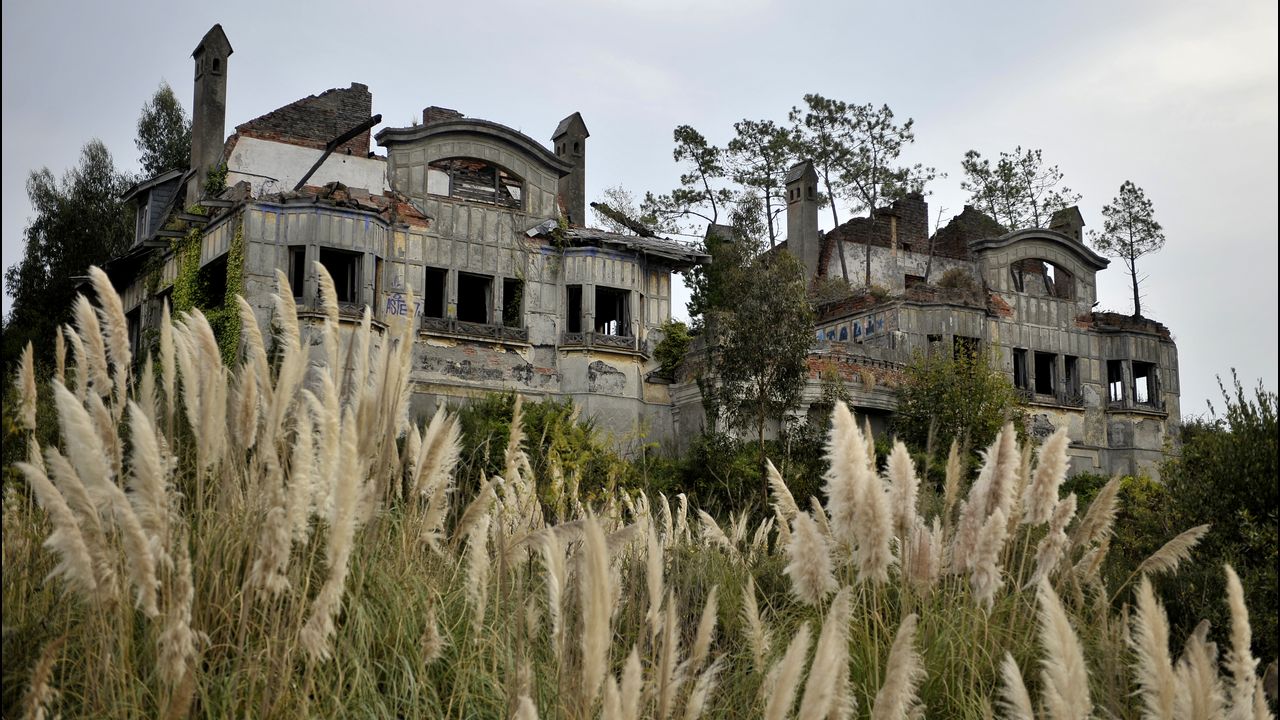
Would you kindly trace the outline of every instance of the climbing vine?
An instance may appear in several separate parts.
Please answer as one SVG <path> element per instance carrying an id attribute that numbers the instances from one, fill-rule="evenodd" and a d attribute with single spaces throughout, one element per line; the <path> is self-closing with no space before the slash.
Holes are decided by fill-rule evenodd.
<path id="1" fill-rule="evenodd" d="M 239 353 L 240 325 L 236 295 L 244 295 L 244 276 L 245 254 L 242 223 L 237 223 L 226 258 L 225 285 L 220 295 L 213 279 L 200 271 L 200 250 L 203 233 L 199 227 L 191 227 L 184 237 L 174 239 L 171 245 L 177 266 L 171 301 L 174 314 L 198 308 L 203 312 L 215 334 L 225 363 L 229 365 L 235 361 Z M 188 211 L 203 214 L 203 208 L 193 208 Z"/>

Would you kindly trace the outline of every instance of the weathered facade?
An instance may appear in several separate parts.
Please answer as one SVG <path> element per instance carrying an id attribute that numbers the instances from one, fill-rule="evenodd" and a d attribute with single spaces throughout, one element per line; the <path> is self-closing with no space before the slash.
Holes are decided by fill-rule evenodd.
<path id="1" fill-rule="evenodd" d="M 1043 437 L 1065 424 L 1072 441 L 1070 451 L 1074 471 L 1156 474 L 1179 420 L 1178 352 L 1167 327 L 1148 319 L 1096 311 L 1096 274 L 1109 263 L 1083 244 L 1083 220 L 1075 207 L 1055 215 L 1048 228 L 1008 231 L 970 206 L 932 237 L 928 232 L 928 207 L 921 196 L 915 194 L 823 234 L 817 232 L 816 174 L 803 162 L 788 174 L 788 247 L 804 264 L 811 280 L 841 274 L 837 252 L 843 253 L 853 284 L 861 285 L 869 252 L 873 290 L 820 306 L 806 404 L 820 399 L 820 368 L 840 374 L 860 411 L 880 426 L 894 407 L 892 389 L 900 369 L 917 353 L 944 352 L 989 348 L 1026 400 L 1033 435 Z M 676 389 L 681 417 L 701 417 L 685 386 Z"/>
<path id="2" fill-rule="evenodd" d="M 705 258 L 666 238 L 627 236 L 583 227 L 586 126 L 578 112 L 564 119 L 552 134 L 553 150 L 509 127 L 435 106 L 425 109 L 421 124 L 377 132 L 385 157 L 369 152 L 373 97 L 366 86 L 355 83 L 290 104 L 237 126 L 215 163 L 193 152 L 192 170 L 158 177 L 131 190 L 140 208 L 135 248 L 108 268 L 122 292 L 137 342 L 157 323 L 162 302 L 184 283 L 198 286 L 208 304 L 241 293 L 254 308 L 264 335 L 269 333 L 277 270 L 290 280 L 304 332 L 316 332 L 321 318 L 316 262 L 333 277 L 346 338 L 368 305 L 379 333 L 391 317 L 416 314 L 420 328 L 413 356 L 414 407 L 422 413 L 443 402 L 509 389 L 531 397 L 570 398 L 616 437 L 669 439 L 672 429 L 667 383 L 653 378 L 652 350 L 671 311 L 671 273 Z M 219 109 L 226 100 L 228 42 L 216 26 L 197 49 L 196 116 L 221 133 L 222 121 L 205 103 L 213 97 Z M 225 166 L 225 189 L 207 184 L 209 169 Z M 214 76 L 206 47 L 224 52 Z M 181 205 L 182 185 L 194 202 Z"/>
<path id="3" fill-rule="evenodd" d="M 321 320 L 316 263 L 333 277 L 346 338 L 368 306 L 379 334 L 391 317 L 415 315 L 420 328 L 413 354 L 414 405 L 419 412 L 495 390 L 513 390 L 531 397 L 569 398 L 616 436 L 674 442 L 677 447 L 708 423 L 690 357 L 680 383 L 657 377 L 653 350 L 672 311 L 672 273 L 708 258 L 654 234 L 623 235 L 585 227 L 586 122 L 573 112 L 553 130 L 549 147 L 512 128 L 434 105 L 423 110 L 421 123 L 373 132 L 372 93 L 360 83 L 310 96 L 235 126 L 235 134 L 223 137 L 231 44 L 216 25 L 195 48 L 192 167 L 149 179 L 128 191 L 138 208 L 136 244 L 107 268 L 122 292 L 134 344 L 145 344 L 165 301 L 199 295 L 208 308 L 241 293 L 254 309 L 262 330 L 270 330 L 277 271 L 289 278 L 305 333 Z M 1109 264 L 1082 243 L 1083 219 L 1074 207 L 1055 215 L 1048 228 L 1008 231 L 970 206 L 931 236 L 927 203 L 916 194 L 820 234 L 816 175 L 810 163 L 799 163 L 785 177 L 788 237 L 784 247 L 798 257 L 815 287 L 845 264 L 859 286 L 869 258 L 872 289 L 820 306 L 809 381 L 798 415 L 821 406 L 823 382 L 840 381 L 878 432 L 888 426 L 902 369 L 914 354 L 988 347 L 1024 395 L 1036 436 L 1067 426 L 1075 470 L 1153 473 L 1179 420 L 1177 351 L 1167 328 L 1151 320 L 1097 312 L 1095 275 Z M 386 155 L 369 151 L 374 139 Z"/>

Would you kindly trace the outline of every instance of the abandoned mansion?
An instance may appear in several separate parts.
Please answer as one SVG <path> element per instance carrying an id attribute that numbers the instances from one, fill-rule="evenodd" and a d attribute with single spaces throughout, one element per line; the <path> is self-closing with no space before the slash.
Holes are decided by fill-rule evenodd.
<path id="1" fill-rule="evenodd" d="M 653 353 L 672 311 L 672 275 L 710 260 L 699 250 L 650 232 L 623 234 L 590 228 L 586 214 L 586 123 L 575 111 L 553 128 L 549 145 L 504 125 L 429 106 L 412 126 L 378 129 L 370 90 L 358 82 L 299 100 L 225 130 L 225 111 L 232 47 L 220 26 L 214 26 L 195 47 L 191 167 L 150 178 L 128 190 L 137 210 L 135 244 L 106 267 L 123 298 L 133 342 L 143 343 L 178 284 L 194 282 L 207 300 L 242 293 L 268 334 L 278 270 L 290 280 L 304 334 L 322 322 L 316 262 L 332 276 L 347 333 L 369 306 L 379 333 L 395 315 L 417 316 L 412 381 L 415 413 L 501 389 L 536 398 L 572 399 L 583 413 L 624 442 L 642 438 L 680 446 L 707 423 L 698 384 L 687 371 L 665 378 Z M 838 271 L 841 256 L 860 269 L 869 249 L 873 282 L 888 292 L 861 293 L 819 306 L 810 359 L 811 376 L 798 416 L 823 396 L 819 375 L 836 370 L 857 410 L 881 430 L 895 407 L 895 385 L 914 353 L 989 348 L 1024 396 L 1032 434 L 1043 435 L 1064 424 L 1070 432 L 1073 469 L 1100 472 L 1153 472 L 1179 419 L 1177 350 L 1167 328 L 1148 319 L 1096 312 L 1095 275 L 1109 264 L 1082 243 L 1083 220 L 1074 207 L 1056 214 L 1049 228 L 1008 231 L 970 207 L 930 236 L 924 198 L 912 195 L 825 233 L 818 232 L 817 176 L 804 161 L 786 176 L 786 250 L 796 255 L 812 282 Z M 942 276 L 970 278 L 968 283 L 938 283 Z"/>

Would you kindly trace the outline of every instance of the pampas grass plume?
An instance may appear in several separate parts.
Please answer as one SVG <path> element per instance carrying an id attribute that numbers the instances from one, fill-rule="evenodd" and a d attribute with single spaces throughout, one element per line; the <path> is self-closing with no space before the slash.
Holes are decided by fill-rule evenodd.
<path id="1" fill-rule="evenodd" d="M 902 620 L 886 662 L 885 681 L 876 695 L 872 711 L 872 720 L 902 720 L 922 716 L 924 710 L 919 701 L 918 694 L 919 687 L 927 675 L 914 645 L 918 616 L 913 612 Z"/>
<path id="2" fill-rule="evenodd" d="M 1013 657 L 1010 653 L 1006 653 L 1001 666 L 1001 673 L 1002 681 L 1000 706 L 1008 720 L 1035 720 L 1032 702 L 1019 668 Z"/>
<path id="3" fill-rule="evenodd" d="M 19 399 L 18 406 L 18 427 L 33 432 L 36 428 L 37 392 L 34 371 L 32 342 L 28 342 L 22 353 L 15 385 Z"/>
<path id="4" fill-rule="evenodd" d="M 1137 588 L 1136 607 L 1130 623 L 1129 644 L 1135 654 L 1134 673 L 1145 710 L 1145 718 L 1174 718 L 1177 679 L 1168 647 L 1169 626 L 1165 611 L 1156 598 L 1148 576 L 1143 575 Z"/>
<path id="5" fill-rule="evenodd" d="M 1228 690 L 1228 711 L 1231 719 L 1252 717 L 1255 684 L 1257 680 L 1256 669 L 1259 661 L 1251 655 L 1251 628 L 1243 588 L 1234 569 L 1228 563 L 1224 568 L 1226 575 L 1227 600 L 1231 623 L 1230 634 L 1230 648 L 1226 656 L 1225 666 L 1230 676 L 1230 684 Z"/>
<path id="6" fill-rule="evenodd" d="M 1049 521 L 1058 500 L 1058 492 L 1068 470 L 1067 448 L 1069 441 L 1066 428 L 1062 427 L 1053 433 L 1040 447 L 1035 472 L 1031 483 L 1027 486 L 1022 502 L 1022 522 L 1034 526 Z"/>
<path id="7" fill-rule="evenodd" d="M 73 514 L 62 495 L 48 478 L 43 469 L 27 462 L 18 462 L 14 466 L 23 473 L 36 495 L 37 500 L 49 515 L 54 529 L 43 545 L 53 551 L 61 558 L 48 577 L 63 577 L 71 588 L 79 591 L 90 598 L 98 588 L 93 566 L 94 562 Z"/>
<path id="8" fill-rule="evenodd" d="M 1136 571 L 1139 575 L 1144 573 L 1152 575 L 1168 572 L 1172 573 L 1176 571 L 1180 563 L 1189 559 L 1192 551 L 1210 528 L 1210 524 L 1204 524 L 1187 530 L 1170 540 L 1158 550 L 1142 562 Z"/>
<path id="9" fill-rule="evenodd" d="M 1045 714 L 1049 720 L 1083 720 L 1091 716 L 1093 707 L 1089 694 L 1089 682 L 1081 644 L 1056 593 L 1046 580 L 1041 580 L 1037 590 L 1041 642 L 1045 650 L 1041 674 Z"/>
<path id="10" fill-rule="evenodd" d="M 792 592 L 799 601 L 807 605 L 816 606 L 837 587 L 833 572 L 829 546 L 826 539 L 808 513 L 800 513 L 794 520 L 791 539 L 787 546 L 787 554 L 789 562 L 783 571 L 791 578 Z"/>
<path id="11" fill-rule="evenodd" d="M 584 525 L 583 566 L 580 590 L 583 623 L 582 636 L 582 696 L 585 706 L 589 707 L 598 695 L 608 664 L 608 653 L 612 640 L 609 624 L 611 612 L 611 580 L 608 554 L 603 530 L 594 516 L 588 516 Z"/>
<path id="12" fill-rule="evenodd" d="M 765 720 L 785 720 L 789 715 L 804 667 L 806 657 L 810 643 L 810 625 L 805 621 L 794 635 L 783 656 L 771 669 L 764 686 L 767 699 L 765 714 Z"/>
<path id="13" fill-rule="evenodd" d="M 841 685 L 848 683 L 848 632 L 850 609 L 851 587 L 844 587 L 838 592 L 829 609 L 817 642 L 810 671 L 801 702 L 799 716 L 800 720 L 816 720 L 824 718 L 837 709 L 836 702 L 842 692 Z"/>

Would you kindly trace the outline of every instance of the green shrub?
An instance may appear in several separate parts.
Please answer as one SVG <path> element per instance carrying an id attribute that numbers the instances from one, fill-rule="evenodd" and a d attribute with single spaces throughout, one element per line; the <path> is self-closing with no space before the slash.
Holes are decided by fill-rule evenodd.
<path id="1" fill-rule="evenodd" d="M 661 363 L 660 374 L 667 378 L 674 379 L 678 367 L 687 353 L 691 342 L 691 337 L 685 324 L 677 320 L 671 320 L 660 327 L 664 337 L 654 349 L 654 357 Z"/>

